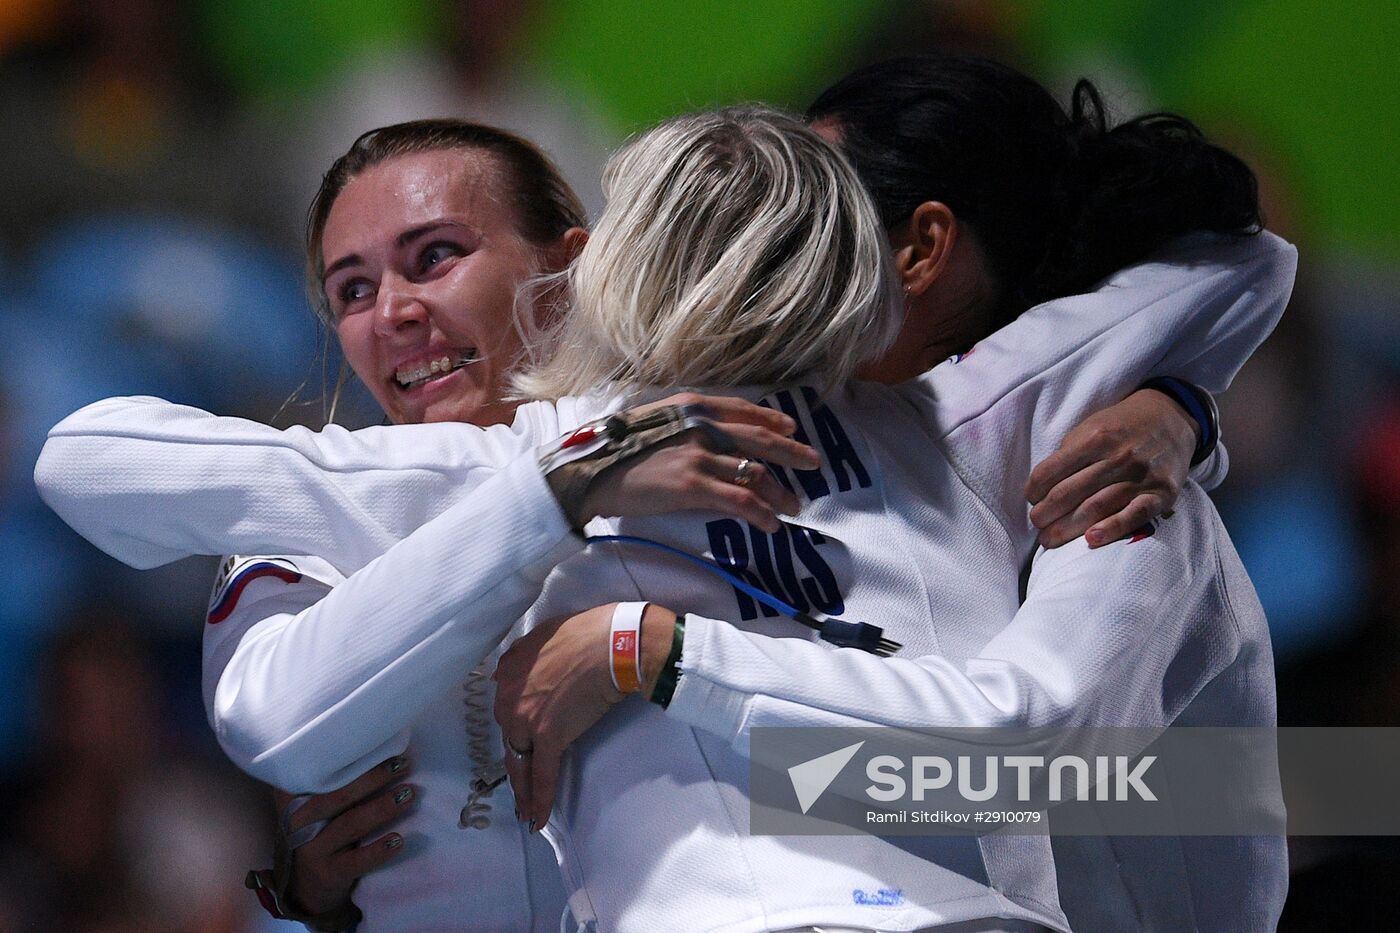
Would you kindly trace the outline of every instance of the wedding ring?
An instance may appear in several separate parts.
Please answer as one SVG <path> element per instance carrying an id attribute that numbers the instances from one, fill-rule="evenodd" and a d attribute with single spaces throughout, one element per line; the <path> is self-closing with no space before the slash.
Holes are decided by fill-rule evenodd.
<path id="1" fill-rule="evenodd" d="M 753 462 L 748 458 L 744 458 L 739 461 L 732 481 L 734 485 L 742 487 L 747 487 L 750 481 L 750 468 Z"/>

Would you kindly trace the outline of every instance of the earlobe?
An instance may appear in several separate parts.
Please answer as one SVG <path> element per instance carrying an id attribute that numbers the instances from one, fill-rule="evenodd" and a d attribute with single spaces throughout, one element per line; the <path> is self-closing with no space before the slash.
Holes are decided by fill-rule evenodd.
<path id="1" fill-rule="evenodd" d="M 929 201 L 921 204 L 913 211 L 908 222 L 911 245 L 905 248 L 912 251 L 909 263 L 900 267 L 901 276 L 912 295 L 918 296 L 924 293 L 946 270 L 958 232 L 958 222 L 951 209 L 941 202 Z"/>

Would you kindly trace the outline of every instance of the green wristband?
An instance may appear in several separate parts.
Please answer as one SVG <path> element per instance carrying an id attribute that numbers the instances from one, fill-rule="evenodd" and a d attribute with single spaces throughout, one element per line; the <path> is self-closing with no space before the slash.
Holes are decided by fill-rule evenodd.
<path id="1" fill-rule="evenodd" d="M 650 701 L 664 708 L 668 707 L 676 688 L 681 675 L 680 664 L 684 641 L 684 617 L 678 616 L 674 625 L 672 645 L 650 697 Z"/>

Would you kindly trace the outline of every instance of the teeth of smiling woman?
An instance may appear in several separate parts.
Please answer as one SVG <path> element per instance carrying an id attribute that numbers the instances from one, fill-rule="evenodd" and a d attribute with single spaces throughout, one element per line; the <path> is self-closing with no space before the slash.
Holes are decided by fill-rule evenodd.
<path id="1" fill-rule="evenodd" d="M 474 351 L 469 351 L 455 362 L 448 356 L 433 360 L 429 363 L 421 364 L 410 370 L 398 370 L 394 377 L 401 387 L 410 388 L 430 380 L 435 377 L 444 376 L 477 359 Z"/>

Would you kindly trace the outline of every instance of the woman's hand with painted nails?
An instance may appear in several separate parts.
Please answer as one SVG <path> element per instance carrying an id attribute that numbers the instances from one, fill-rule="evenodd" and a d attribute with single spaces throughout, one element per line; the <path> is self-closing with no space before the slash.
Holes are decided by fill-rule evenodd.
<path id="1" fill-rule="evenodd" d="M 403 782 L 409 771 L 409 761 L 400 755 L 377 766 L 338 790 L 310 797 L 286 819 L 289 836 L 318 821 L 327 821 L 313 838 L 288 853 L 292 861 L 291 879 L 286 892 L 294 907 L 309 914 L 322 914 L 348 902 L 358 879 L 384 865 L 403 851 L 403 836 L 392 831 L 368 843 L 362 843 L 403 816 L 413 804 L 414 788 Z M 294 798 L 279 790 L 273 790 L 280 814 Z"/>
<path id="2" fill-rule="evenodd" d="M 1159 391 L 1143 388 L 1117 404 L 1093 415 L 1069 432 L 1058 449 L 1033 469 L 1024 492 L 1031 505 L 1030 520 L 1040 531 L 1040 543 L 1048 548 L 1058 547 L 1084 534 L 1090 547 L 1097 547 L 1127 537 L 1159 515 L 1169 514 L 1189 476 L 1191 460 L 1198 440 L 1197 423 L 1175 402 Z"/>

